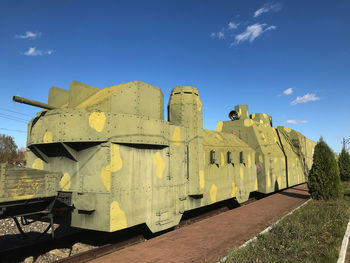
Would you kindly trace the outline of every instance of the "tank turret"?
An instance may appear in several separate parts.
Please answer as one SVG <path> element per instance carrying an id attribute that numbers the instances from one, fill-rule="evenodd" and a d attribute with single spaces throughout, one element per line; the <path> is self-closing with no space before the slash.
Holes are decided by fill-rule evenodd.
<path id="1" fill-rule="evenodd" d="M 230 111 L 228 116 L 232 121 L 235 120 L 241 119 L 242 120 L 249 118 L 248 113 L 248 105 L 236 105 L 234 110 Z"/>

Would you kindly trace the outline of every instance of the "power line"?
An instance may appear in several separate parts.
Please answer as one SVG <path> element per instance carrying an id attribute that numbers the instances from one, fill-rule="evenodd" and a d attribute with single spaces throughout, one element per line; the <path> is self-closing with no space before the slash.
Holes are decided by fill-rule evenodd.
<path id="1" fill-rule="evenodd" d="M 20 122 L 24 123 L 28 123 L 28 121 L 24 119 L 15 117 L 10 115 L 2 114 L 0 114 L 0 117 L 3 118 L 11 120 Z"/>
<path id="2" fill-rule="evenodd" d="M 16 132 L 27 133 L 25 131 L 17 130 L 13 129 L 1 128 L 0 129 L 3 130 Z"/>
<path id="3" fill-rule="evenodd" d="M 0 115 L 6 117 L 15 119 L 25 121 L 27 122 L 29 120 L 22 118 L 18 117 L 6 114 L 0 113 Z"/>
<path id="4" fill-rule="evenodd" d="M 25 113 L 23 113 L 12 110 L 6 108 L 0 107 L 0 110 L 2 110 L 14 113 L 27 116 L 31 117 L 33 116 Z"/>

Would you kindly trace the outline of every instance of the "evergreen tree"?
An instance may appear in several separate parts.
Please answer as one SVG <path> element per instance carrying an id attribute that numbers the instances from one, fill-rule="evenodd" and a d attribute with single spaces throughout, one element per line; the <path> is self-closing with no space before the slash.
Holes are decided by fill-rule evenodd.
<path id="1" fill-rule="evenodd" d="M 348 180 L 350 180 L 350 155 L 348 151 L 343 147 L 343 148 L 340 155 L 339 156 L 338 162 L 339 168 L 340 176 L 343 181 Z"/>
<path id="2" fill-rule="evenodd" d="M 342 185 L 339 174 L 339 169 L 333 152 L 326 143 L 321 137 L 314 150 L 313 160 L 313 164 L 308 177 L 308 183 L 309 191 L 313 199 L 322 199 L 326 200 L 334 198 L 341 198 L 343 195 L 343 190 Z"/>

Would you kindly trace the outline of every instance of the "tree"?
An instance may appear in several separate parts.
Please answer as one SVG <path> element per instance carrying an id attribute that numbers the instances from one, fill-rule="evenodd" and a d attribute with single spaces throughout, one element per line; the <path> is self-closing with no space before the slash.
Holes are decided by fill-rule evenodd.
<path id="1" fill-rule="evenodd" d="M 343 147 L 341 153 L 340 153 L 338 161 L 339 169 L 341 180 L 345 181 L 346 180 L 350 180 L 350 155 L 348 151 L 346 150 L 344 146 Z"/>
<path id="2" fill-rule="evenodd" d="M 319 141 L 316 145 L 314 151 L 313 160 L 313 164 L 308 177 L 308 183 L 309 191 L 313 199 L 322 199 L 326 200 L 336 198 L 341 198 L 343 195 L 343 191 L 342 184 L 340 180 L 339 169 L 333 152 L 326 143 L 321 136 Z"/>
<path id="3" fill-rule="evenodd" d="M 17 146 L 14 141 L 13 137 L 1 134 L 0 135 L 0 163 L 8 162 L 12 162 L 17 156 Z"/>

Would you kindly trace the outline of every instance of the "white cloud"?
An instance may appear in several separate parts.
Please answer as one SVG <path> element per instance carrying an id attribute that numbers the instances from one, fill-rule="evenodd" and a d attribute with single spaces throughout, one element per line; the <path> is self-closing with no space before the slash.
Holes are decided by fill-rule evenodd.
<path id="1" fill-rule="evenodd" d="M 307 123 L 307 120 L 288 120 L 286 121 L 285 122 L 285 123 L 290 124 L 298 125 L 299 124 L 303 124 Z"/>
<path id="2" fill-rule="evenodd" d="M 28 49 L 29 50 L 25 52 L 24 55 L 29 56 L 40 56 L 42 55 L 42 51 L 41 50 L 37 50 L 36 47 L 31 47 Z"/>
<path id="3" fill-rule="evenodd" d="M 291 102 L 291 105 L 295 105 L 301 103 L 306 103 L 310 101 L 315 101 L 321 99 L 314 94 L 315 93 L 310 94 L 308 93 L 301 97 L 298 96 L 296 99 Z"/>
<path id="4" fill-rule="evenodd" d="M 237 28 L 239 24 L 240 23 L 229 22 L 228 27 L 228 29 L 233 29 L 231 30 L 236 29 L 237 29 Z"/>
<path id="5" fill-rule="evenodd" d="M 279 12 L 282 8 L 282 4 L 280 3 L 269 2 L 269 3 L 264 4 L 263 7 L 262 7 L 254 12 L 254 17 L 257 17 L 263 14 L 263 13 L 272 12 Z"/>
<path id="6" fill-rule="evenodd" d="M 23 54 L 23 55 L 30 56 L 34 56 L 51 55 L 53 52 L 53 50 L 49 50 L 45 51 L 36 49 L 36 47 L 31 47 L 24 53 Z"/>
<path id="7" fill-rule="evenodd" d="M 214 33 L 216 32 L 211 33 L 211 35 L 210 36 L 214 38 L 222 39 L 226 38 L 225 37 L 224 33 L 220 31 L 221 32 Z"/>
<path id="8" fill-rule="evenodd" d="M 274 30 L 277 28 L 277 27 L 273 25 L 274 26 L 270 26 L 263 31 Z"/>
<path id="9" fill-rule="evenodd" d="M 15 38 L 24 39 L 32 39 L 39 38 L 41 36 L 41 32 L 37 32 L 27 31 L 23 34 L 21 35 L 15 35 Z"/>
<path id="10" fill-rule="evenodd" d="M 276 26 L 270 26 L 266 28 L 266 24 L 261 24 L 257 23 L 247 27 L 245 31 L 235 36 L 235 44 L 239 44 L 241 42 L 247 41 L 252 42 L 259 36 L 263 33 L 267 31 L 276 29 Z"/>
<path id="11" fill-rule="evenodd" d="M 289 88 L 283 91 L 283 95 L 291 95 L 293 92 L 293 88 Z"/>

